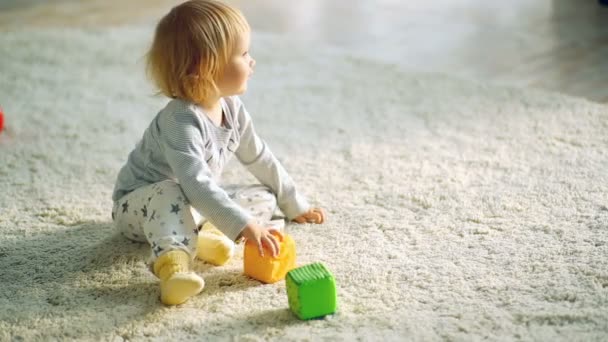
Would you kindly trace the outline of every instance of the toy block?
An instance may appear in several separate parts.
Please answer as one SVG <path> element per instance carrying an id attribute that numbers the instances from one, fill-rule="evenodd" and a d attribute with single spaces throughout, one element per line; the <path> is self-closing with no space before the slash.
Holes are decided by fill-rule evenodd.
<path id="1" fill-rule="evenodd" d="M 260 256 L 257 246 L 253 241 L 247 241 L 244 248 L 244 273 L 248 276 L 258 280 L 264 283 L 274 283 L 285 278 L 286 273 L 295 267 L 296 256 L 295 243 L 293 239 L 287 234 L 272 233 L 279 240 L 280 246 L 280 254 L 274 258 L 269 250 L 265 249 L 264 256 Z"/>
<path id="2" fill-rule="evenodd" d="M 0 131 L 1 133 L 4 127 L 4 114 L 2 109 L 0 106 Z"/>
<path id="3" fill-rule="evenodd" d="M 322 263 L 315 263 L 297 268 L 288 272 L 286 278 L 286 284 L 289 306 L 292 312 L 300 319 L 305 320 L 316 318 L 335 313 L 337 309 L 337 296 L 335 280 L 332 274 Z"/>

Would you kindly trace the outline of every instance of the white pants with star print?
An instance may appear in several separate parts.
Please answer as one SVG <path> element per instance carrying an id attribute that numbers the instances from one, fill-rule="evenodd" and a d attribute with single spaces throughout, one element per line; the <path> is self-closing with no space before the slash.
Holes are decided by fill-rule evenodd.
<path id="1" fill-rule="evenodd" d="M 196 256 L 197 240 L 199 230 L 205 220 L 199 212 L 190 206 L 179 184 L 170 180 L 160 182 L 145 186 L 135 190 L 115 202 L 112 212 L 112 216 L 115 226 L 120 233 L 128 239 L 140 242 L 148 242 L 152 248 L 151 263 L 160 255 L 172 250 L 183 250 L 192 256 Z M 276 198 L 269 188 L 262 185 L 252 185 L 248 186 L 229 186 L 224 189 L 233 200 L 251 213 L 261 225 L 270 225 L 282 230 L 284 223 L 283 219 L 272 220 L 277 206 Z"/>

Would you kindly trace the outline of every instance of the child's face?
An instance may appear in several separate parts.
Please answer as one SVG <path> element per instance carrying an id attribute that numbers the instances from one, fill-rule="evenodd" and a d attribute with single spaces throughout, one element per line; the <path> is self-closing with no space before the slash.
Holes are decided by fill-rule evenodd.
<path id="1" fill-rule="evenodd" d="M 243 34 L 238 38 L 235 49 L 230 57 L 222 75 L 218 81 L 218 85 L 222 97 L 240 94 L 246 92 L 248 79 L 253 73 L 256 61 L 249 55 L 250 35 L 248 32 Z"/>

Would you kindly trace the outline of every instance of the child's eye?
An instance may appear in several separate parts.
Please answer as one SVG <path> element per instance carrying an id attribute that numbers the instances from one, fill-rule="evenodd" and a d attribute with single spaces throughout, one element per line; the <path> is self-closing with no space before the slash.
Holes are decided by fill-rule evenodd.
<path id="1" fill-rule="evenodd" d="M 247 52 L 244 52 L 242 56 L 247 56 L 249 53 L 249 51 L 245 51 Z"/>

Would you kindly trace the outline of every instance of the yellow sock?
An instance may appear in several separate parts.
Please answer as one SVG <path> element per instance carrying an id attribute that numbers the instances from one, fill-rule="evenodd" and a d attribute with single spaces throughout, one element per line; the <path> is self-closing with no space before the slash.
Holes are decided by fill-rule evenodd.
<path id="1" fill-rule="evenodd" d="M 197 255 L 199 259 L 217 266 L 220 266 L 226 263 L 234 255 L 235 243 L 232 241 L 210 223 L 206 222 L 199 233 L 197 247 Z"/>
<path id="2" fill-rule="evenodd" d="M 167 305 L 177 305 L 183 303 L 193 296 L 201 292 L 204 286 L 204 280 L 199 276 L 190 270 L 190 257 L 186 252 L 179 250 L 174 250 L 161 255 L 155 262 L 153 268 L 155 274 L 160 278 L 161 294 L 161 302 Z"/>

